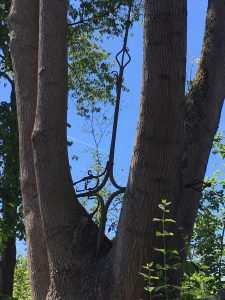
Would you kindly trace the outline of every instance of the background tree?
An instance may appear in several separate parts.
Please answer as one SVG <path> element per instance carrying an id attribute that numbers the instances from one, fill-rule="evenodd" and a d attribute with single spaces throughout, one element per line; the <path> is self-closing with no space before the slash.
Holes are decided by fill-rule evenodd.
<path id="1" fill-rule="evenodd" d="M 225 211 L 224 204 L 224 175 L 223 171 L 224 165 L 223 166 L 224 152 L 224 138 L 222 134 L 216 135 L 212 153 L 222 158 L 219 168 L 213 175 L 211 178 L 207 178 L 211 185 L 211 187 L 207 188 L 203 193 L 198 212 L 194 228 L 194 231 L 190 247 L 189 259 L 193 260 L 201 265 L 207 266 L 205 267 L 204 272 L 206 276 L 210 276 L 214 279 L 207 283 L 207 289 L 212 292 L 217 293 L 224 288 L 224 239 L 225 235 L 224 224 L 224 215 Z"/>
<path id="2" fill-rule="evenodd" d="M 10 6 L 10 1 L 2 1 L 0 5 L 0 77 L 1 81 L 8 85 L 11 90 L 10 101 L 6 103 L 5 99 L 1 99 L 0 108 L 0 184 L 0 267 L 0 294 L 8 295 L 12 295 L 14 270 L 16 261 L 16 237 L 22 238 L 24 229 L 22 220 L 21 199 L 19 184 L 19 171 L 18 142 L 17 125 L 15 91 L 12 73 L 12 65 L 9 50 L 9 39 L 6 21 Z"/>
<path id="3" fill-rule="evenodd" d="M 27 257 L 24 257 L 20 255 L 17 260 L 16 269 L 15 268 L 14 286 L 13 295 L 14 299 L 23 300 L 31 300 L 29 283 L 28 274 Z"/>
<path id="4" fill-rule="evenodd" d="M 107 7 L 106 1 L 90 3 L 83 1 L 80 6 L 70 4 L 68 14 L 68 22 L 77 24 L 68 26 L 68 33 L 69 41 L 68 45 L 69 67 L 69 88 L 72 94 L 72 97 L 76 99 L 76 108 L 78 113 L 86 118 L 89 118 L 91 108 L 95 112 L 99 112 L 103 103 L 114 103 L 114 96 L 112 95 L 115 79 L 111 71 L 112 64 L 109 59 L 110 54 L 99 46 L 99 39 L 96 34 L 96 26 L 100 24 L 101 34 L 110 30 L 112 35 L 119 35 L 121 32 L 120 23 L 116 25 L 115 20 L 123 19 L 123 13 L 119 16 L 121 1 L 117 1 L 118 8 L 110 13 L 111 6 Z M 1 22 L 0 33 L 0 47 L 1 51 L 0 62 L 0 76 L 2 80 L 2 85 L 6 85 L 6 81 L 12 87 L 11 102 L 1 101 L 1 113 L 0 117 L 1 127 L 1 146 L 0 150 L 1 158 L 1 228 L 1 259 L 0 294 L 12 294 L 13 272 L 15 266 L 16 256 L 16 248 L 15 241 L 16 237 L 24 238 L 24 230 L 21 206 L 21 199 L 18 178 L 18 151 L 17 122 L 15 112 L 15 98 L 13 76 L 11 60 L 9 52 L 9 40 L 7 22 L 11 1 L 2 1 L 0 8 L 0 18 Z M 103 15 L 99 15 L 99 7 L 106 11 Z M 89 101 L 84 102 L 88 97 Z M 75 42 L 79 39 L 79 43 Z M 91 72 L 92 76 L 88 76 Z"/>

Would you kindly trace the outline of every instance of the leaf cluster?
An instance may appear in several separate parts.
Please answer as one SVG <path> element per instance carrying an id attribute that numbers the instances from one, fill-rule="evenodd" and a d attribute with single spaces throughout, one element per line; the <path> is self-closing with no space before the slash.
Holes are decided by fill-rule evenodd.
<path id="1" fill-rule="evenodd" d="M 162 228 L 160 232 L 156 230 L 156 237 L 160 238 L 162 242 L 162 247 L 153 249 L 163 256 L 163 263 L 152 262 L 143 267 L 146 271 L 141 273 L 147 283 L 145 289 L 150 295 L 150 299 L 180 299 L 184 300 L 203 299 L 207 296 L 218 293 L 223 286 L 217 285 L 214 274 L 210 273 L 210 267 L 201 261 L 197 261 L 193 258 L 186 261 L 182 262 L 180 258 L 180 253 L 175 249 L 168 249 L 166 242 L 166 239 L 173 235 L 173 233 L 167 231 L 165 225 L 171 223 L 176 223 L 175 220 L 166 218 L 166 214 L 169 213 L 168 207 L 171 203 L 163 199 L 159 205 L 159 208 L 162 212 L 162 218 L 154 218 L 153 221 L 161 224 Z M 183 274 L 181 283 L 178 285 L 170 284 L 168 274 L 172 274 L 174 273 Z M 213 284 L 214 290 L 212 287 Z"/>
<path id="2" fill-rule="evenodd" d="M 17 120 L 14 112 L 12 108 L 12 104 L 5 102 L 1 102 L 0 105 L 0 242 L 3 246 L 6 240 L 11 237 L 16 235 L 18 238 L 22 239 L 24 236 L 24 229 L 22 213 L 21 199 L 21 195 L 19 181 L 19 164 L 18 143 L 17 124 Z"/>

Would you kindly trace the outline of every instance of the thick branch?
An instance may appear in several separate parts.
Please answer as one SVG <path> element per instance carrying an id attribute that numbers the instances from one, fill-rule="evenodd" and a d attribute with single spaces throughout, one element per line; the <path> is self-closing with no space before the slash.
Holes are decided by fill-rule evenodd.
<path id="1" fill-rule="evenodd" d="M 185 116 L 185 142 L 184 165 L 183 174 L 184 184 L 191 184 L 195 179 L 203 182 L 211 148 L 213 143 L 214 136 L 218 128 L 221 111 L 225 96 L 225 2 L 220 0 L 210 0 L 208 6 L 205 33 L 201 57 L 197 73 L 190 91 L 186 97 Z M 195 219 L 201 196 L 201 193 L 190 188 L 185 188 L 177 211 L 176 218 L 178 226 L 184 227 L 182 233 L 191 236 Z M 178 248 L 183 249 L 183 245 L 182 237 L 178 242 Z"/>
<path id="2" fill-rule="evenodd" d="M 81 206 L 76 197 L 70 172 L 67 149 L 67 138 L 66 134 L 67 122 L 67 94 L 68 90 L 67 79 L 67 0 L 60 1 L 44 0 L 40 0 L 39 39 L 38 82 L 38 97 L 34 129 L 32 136 L 36 175 L 40 207 L 42 218 L 45 237 L 49 256 L 51 283 L 47 299 L 86 299 L 77 296 L 83 278 L 84 268 L 86 271 L 94 259 L 96 252 L 97 234 L 98 228 L 89 217 L 85 209 Z"/>
<path id="3" fill-rule="evenodd" d="M 115 247 L 114 275 L 116 280 L 114 289 L 115 293 L 113 299 L 138 299 L 143 288 L 143 284 L 140 274 L 141 268 L 148 260 L 152 261 L 153 255 L 151 251 L 154 241 L 153 218 L 158 216 L 158 205 L 163 197 L 171 201 L 177 200 L 180 187 L 183 137 L 183 115 L 186 50 L 186 32 L 187 4 L 185 0 L 168 1 L 160 0 L 145 0 L 144 37 L 144 59 L 140 113 L 135 147 L 131 165 L 129 180 L 123 204 Z"/>
<path id="4" fill-rule="evenodd" d="M 24 208 L 24 213 L 29 264 L 29 272 L 31 287 L 32 299 L 37 300 L 45 300 L 49 284 L 49 276 L 47 256 L 44 240 L 40 214 L 37 195 L 36 183 L 34 170 L 32 149 L 30 137 L 32 132 L 36 107 L 37 87 L 37 70 L 38 48 L 38 11 L 39 1 L 21 0 L 13 0 L 8 21 L 10 34 L 10 49 L 13 62 L 13 69 L 15 76 L 15 85 L 17 106 L 19 137 L 20 163 L 20 173 L 21 189 Z"/>

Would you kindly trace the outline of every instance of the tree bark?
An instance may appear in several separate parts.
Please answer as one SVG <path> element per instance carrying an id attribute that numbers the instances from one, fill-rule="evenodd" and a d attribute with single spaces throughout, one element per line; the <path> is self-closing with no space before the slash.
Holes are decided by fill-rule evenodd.
<path id="1" fill-rule="evenodd" d="M 186 235 L 190 241 L 193 230 L 194 223 L 199 205 L 199 201 L 201 197 L 201 192 L 194 189 L 201 188 L 202 184 L 194 184 L 195 181 L 203 182 L 207 166 L 209 156 L 213 143 L 214 137 L 217 131 L 220 119 L 221 112 L 225 96 L 225 2 L 218 0 L 210 0 L 208 5 L 204 41 L 199 66 L 191 88 L 186 97 L 185 110 L 185 144 L 183 162 L 183 171 L 184 185 L 192 185 L 192 188 L 184 188 L 176 213 L 177 226 L 184 228 L 180 233 L 176 235 L 176 239 L 173 243 L 172 247 L 180 250 L 185 249 L 185 244 L 182 235 Z M 183 257 L 185 258 L 186 255 L 184 250 Z"/>
<path id="2" fill-rule="evenodd" d="M 16 241 L 15 237 L 13 237 L 8 239 L 4 246 L 2 250 L 0 261 L 0 297 L 1 295 L 8 296 L 12 296 L 13 291 L 13 287 L 14 273 L 16 262 Z"/>
<path id="3" fill-rule="evenodd" d="M 220 26 L 225 26 L 221 16 L 216 18 L 219 13 L 224 14 L 224 5 L 218 0 L 210 0 L 208 14 L 205 39 L 201 62 L 194 84 L 187 98 L 184 117 L 187 13 L 187 0 L 166 1 L 162 0 L 145 0 L 143 82 L 139 121 L 135 146 L 130 171 L 129 180 L 122 208 L 117 235 L 111 252 L 109 241 L 105 239 L 101 255 L 96 258 L 97 228 L 77 199 L 73 188 L 67 153 L 66 136 L 67 82 L 67 0 L 56 1 L 48 0 L 35 1 L 31 5 L 29 0 L 14 0 L 10 17 L 11 39 L 11 51 L 15 71 L 20 139 L 21 182 L 24 203 L 29 257 L 31 264 L 31 281 L 33 285 L 33 299 L 100 300 L 136 300 L 140 298 L 143 290 L 144 283 L 139 273 L 147 261 L 155 261 L 156 257 L 152 249 L 158 242 L 155 237 L 154 217 L 159 217 L 158 205 L 164 197 L 173 203 L 171 214 L 176 217 L 179 225 L 184 224 L 187 231 L 193 226 L 189 218 L 193 216 L 194 208 L 187 207 L 190 194 L 181 198 L 183 192 L 195 194 L 192 190 L 183 189 L 194 179 L 201 179 L 204 174 L 211 143 L 216 129 L 224 94 L 222 83 L 224 79 L 224 64 L 219 65 L 219 57 L 225 62 L 224 51 L 224 33 Z M 37 45 L 38 21 L 38 5 L 40 9 L 39 18 L 39 45 Z M 40 254 L 45 260 L 39 274 Z M 183 155 L 185 151 L 187 162 L 184 168 Z M 43 239 L 37 243 L 37 234 Z M 40 274 L 44 288 L 39 280 Z M 221 41 L 223 47 L 218 46 Z"/>
<path id="4" fill-rule="evenodd" d="M 20 177 L 22 198 L 23 200 L 26 236 L 29 264 L 29 274 L 30 278 L 32 299 L 37 300 L 45 300 L 49 284 L 49 276 L 47 256 L 38 202 L 38 198 L 36 186 L 36 182 L 34 170 L 31 140 L 31 135 L 33 128 L 34 119 L 36 107 L 37 89 L 37 75 L 38 53 L 38 21 L 39 1 L 19 0 L 13 0 L 8 21 L 10 32 L 10 50 L 12 58 L 15 77 L 15 83 L 17 106 L 19 137 L 20 165 Z"/>
<path id="5" fill-rule="evenodd" d="M 139 120 L 135 145 L 130 171 L 129 180 L 122 208 L 117 237 L 114 247 L 114 262 L 113 267 L 115 279 L 113 299 L 138 299 L 143 288 L 143 281 L 139 273 L 146 262 L 154 260 L 153 246 L 156 246 L 153 218 L 159 215 L 158 205 L 163 198 L 173 202 L 177 201 L 182 182 L 181 173 L 183 142 L 184 102 L 185 92 L 184 87 L 185 83 L 187 4 L 185 0 L 170 1 L 156 0 L 145 0 L 144 29 L 144 57 L 143 68 L 142 91 Z"/>
<path id="6" fill-rule="evenodd" d="M 40 208 L 42 218 L 46 244 L 49 256 L 50 275 L 51 281 L 47 299 L 82 299 L 77 296 L 80 283 L 83 278 L 84 269 L 88 269 L 95 256 L 97 236 L 97 227 L 89 217 L 85 209 L 81 206 L 76 197 L 71 176 L 67 152 L 67 138 L 66 134 L 67 114 L 67 96 L 68 90 L 67 81 L 67 0 L 60 1 L 44 0 L 40 0 L 39 37 L 38 83 L 38 97 L 34 129 L 32 136 L 34 155 L 34 159 Z"/>

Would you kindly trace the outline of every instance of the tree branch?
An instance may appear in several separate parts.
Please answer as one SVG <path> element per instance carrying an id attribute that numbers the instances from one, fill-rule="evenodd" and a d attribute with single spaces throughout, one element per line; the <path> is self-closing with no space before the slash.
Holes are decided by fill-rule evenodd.
<path id="1" fill-rule="evenodd" d="M 105 12 L 104 14 L 100 14 L 92 17 L 90 17 L 86 19 L 81 18 L 79 21 L 71 23 L 70 23 L 66 26 L 75 26 L 83 24 L 91 21 L 96 19 L 100 19 L 109 15 L 110 12 Z"/>
<path id="2" fill-rule="evenodd" d="M 183 174 L 184 186 L 196 180 L 203 182 L 209 157 L 215 135 L 218 128 L 221 112 L 225 96 L 225 2 L 218 0 L 209 0 L 207 14 L 205 32 L 200 62 L 196 75 L 191 88 L 186 97 L 185 114 L 185 144 L 183 162 Z M 177 225 L 183 228 L 182 234 L 191 236 L 201 196 L 201 192 L 196 191 L 188 188 L 184 188 L 179 204 L 175 218 L 177 221 Z M 177 245 L 178 249 L 183 249 L 184 241 L 180 238 Z"/>
<path id="3" fill-rule="evenodd" d="M 142 93 L 139 120 L 133 156 L 130 169 L 129 179 L 123 203 L 114 250 L 114 275 L 116 279 L 114 290 L 113 299 L 138 299 L 143 290 L 143 280 L 139 274 L 141 267 L 154 258 L 153 244 L 155 248 L 155 231 L 153 225 L 153 218 L 158 216 L 158 204 L 165 198 L 169 201 L 177 199 L 180 186 L 180 175 L 182 158 L 184 102 L 185 94 L 184 87 L 185 79 L 186 37 L 187 5 L 186 0 L 175 0 L 171 6 L 170 1 L 158 0 L 145 0 L 144 33 L 144 55 L 142 85 Z"/>
<path id="4" fill-rule="evenodd" d="M 6 72 L 0 71 L 0 77 L 2 77 L 6 79 L 13 87 L 14 83 L 13 79 L 10 78 L 10 77 Z"/>
<path id="5" fill-rule="evenodd" d="M 10 35 L 10 51 L 13 63 L 13 69 L 15 76 L 15 87 L 16 95 L 19 136 L 20 164 L 20 178 L 22 198 L 23 200 L 24 216 L 26 231 L 26 239 L 28 252 L 29 266 L 29 275 L 31 287 L 32 300 L 42 300 L 46 299 L 47 292 L 50 280 L 47 253 L 45 245 L 37 193 L 32 147 L 30 137 L 32 132 L 36 107 L 37 89 L 38 51 L 38 28 L 39 6 L 39 0 L 32 1 L 28 0 L 12 0 L 10 12 L 8 19 L 8 23 Z"/>

